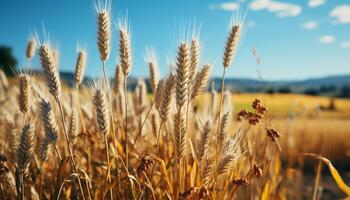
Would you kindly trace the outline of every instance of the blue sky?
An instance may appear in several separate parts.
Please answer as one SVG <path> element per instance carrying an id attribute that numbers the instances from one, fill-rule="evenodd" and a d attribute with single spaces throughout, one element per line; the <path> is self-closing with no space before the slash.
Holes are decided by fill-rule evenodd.
<path id="1" fill-rule="evenodd" d="M 247 11 L 245 33 L 235 60 L 228 72 L 229 77 L 243 77 L 256 78 L 259 69 L 264 79 L 276 80 L 287 79 L 300 79 L 340 74 L 350 74 L 350 1 L 342 0 L 306 0 L 294 1 L 272 0 L 240 0 L 236 1 L 192 0 L 112 0 L 112 17 L 117 20 L 126 13 L 131 24 L 133 55 L 134 64 L 131 75 L 144 77 L 148 76 L 148 66 L 144 63 L 145 47 L 153 46 L 157 53 L 162 76 L 168 71 L 167 58 L 174 58 L 176 51 L 180 28 L 194 22 L 201 27 L 200 36 L 202 44 L 202 50 L 201 63 L 213 63 L 212 76 L 220 76 L 222 72 L 222 56 L 224 45 L 227 35 L 227 26 L 234 11 L 238 9 L 242 11 Z M 93 0 L 58 0 L 60 1 L 36 0 L 30 1 L 14 0 L 8 1 L 0 0 L 0 44 L 11 46 L 22 67 L 25 59 L 24 54 L 27 42 L 31 32 L 35 30 L 41 33 L 43 24 L 60 51 L 60 71 L 73 71 L 75 63 L 77 44 L 87 49 L 88 55 L 86 74 L 92 76 L 101 75 L 101 64 L 96 44 L 96 16 Z M 112 50 L 107 66 L 112 77 L 117 62 L 118 36 L 114 28 L 112 35 Z M 257 66 L 251 51 L 255 47 L 261 60 L 261 66 Z M 40 69 L 39 61 L 36 57 L 31 63 L 35 68 Z"/>

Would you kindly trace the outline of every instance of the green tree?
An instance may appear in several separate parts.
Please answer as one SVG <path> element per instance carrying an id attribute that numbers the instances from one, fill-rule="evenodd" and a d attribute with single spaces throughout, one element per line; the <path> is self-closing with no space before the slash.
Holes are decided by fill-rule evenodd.
<path id="1" fill-rule="evenodd" d="M 15 57 L 13 56 L 11 47 L 5 46 L 0 46 L 0 69 L 4 69 L 2 70 L 8 75 L 12 76 L 14 72 L 16 69 L 17 61 Z"/>

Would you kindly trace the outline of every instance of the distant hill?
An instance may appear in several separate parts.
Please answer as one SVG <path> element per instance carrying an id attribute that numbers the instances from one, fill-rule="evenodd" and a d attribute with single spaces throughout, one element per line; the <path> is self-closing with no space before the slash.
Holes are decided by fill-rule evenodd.
<path id="1" fill-rule="evenodd" d="M 231 78 L 225 79 L 225 89 L 234 92 L 256 92 L 279 93 L 303 93 L 313 95 L 339 96 L 344 97 L 350 97 L 350 75 L 340 75 L 338 76 L 330 76 L 319 78 L 312 78 L 303 80 L 287 81 L 277 81 L 261 80 L 242 78 Z M 70 72 L 61 72 L 61 79 L 67 84 L 71 86 L 73 85 L 73 80 L 74 74 Z M 220 90 L 221 84 L 221 78 L 212 78 L 210 84 L 214 85 L 216 90 Z M 128 88 L 132 90 L 135 88 L 137 82 L 137 78 L 131 77 L 128 80 Z M 84 83 L 92 82 L 94 80 L 85 76 Z M 147 83 L 149 87 L 149 80 L 145 79 L 146 83 Z"/>
<path id="2" fill-rule="evenodd" d="M 225 88 L 231 90 L 243 91 L 250 90 L 260 90 L 264 88 L 271 88 L 289 87 L 292 89 L 297 90 L 303 88 L 330 86 L 338 87 L 345 86 L 350 86 L 350 75 L 341 75 L 339 76 L 331 76 L 320 78 L 313 78 L 304 80 L 290 81 L 267 81 L 252 79 L 242 79 L 238 78 L 230 79 L 230 78 L 225 80 Z M 219 89 L 221 82 L 221 78 L 214 78 L 213 81 L 217 89 Z"/>

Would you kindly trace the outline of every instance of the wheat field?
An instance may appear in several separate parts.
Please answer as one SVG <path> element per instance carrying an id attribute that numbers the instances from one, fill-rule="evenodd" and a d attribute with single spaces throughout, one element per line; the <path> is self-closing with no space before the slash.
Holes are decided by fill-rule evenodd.
<path id="1" fill-rule="evenodd" d="M 0 140 L 1 144 L 0 173 L 1 199 L 186 199 L 190 200 L 209 199 L 319 199 L 321 195 L 321 165 L 325 168 L 340 197 L 350 196 L 350 189 L 332 163 L 341 163 L 349 157 L 350 145 L 343 143 L 349 136 L 350 101 L 336 99 L 337 112 L 323 111 L 319 106 L 328 106 L 330 99 L 323 97 L 312 97 L 297 95 L 233 94 L 225 90 L 226 71 L 234 61 L 245 25 L 241 18 L 230 22 L 221 63 L 222 81 L 219 92 L 209 88 L 212 63 L 200 64 L 201 44 L 197 37 L 179 40 L 175 62 L 167 74 L 160 76 L 154 52 L 150 50 L 146 59 L 149 69 L 149 82 L 139 78 L 135 90 L 128 89 L 128 79 L 133 68 L 131 35 L 127 20 L 119 20 L 116 27 L 112 26 L 111 6 L 96 2 L 96 39 L 99 55 L 89 55 L 83 50 L 77 51 L 73 87 L 61 81 L 59 70 L 59 52 L 48 38 L 38 36 L 29 40 L 25 51 L 28 65 L 34 57 L 38 57 L 42 68 L 41 73 L 32 73 L 30 69 L 20 70 L 13 79 L 0 72 Z M 88 84 L 83 83 L 87 56 L 99 57 L 101 61 L 100 70 L 103 76 Z M 110 59 L 111 47 L 111 32 L 115 27 L 118 33 L 118 60 L 114 76 L 107 75 L 106 61 Z M 310 160 L 312 173 L 305 174 L 303 168 Z M 334 131 L 337 126 L 337 137 L 330 142 L 326 140 Z M 302 180 L 313 180 L 306 187 Z M 336 150 L 333 145 L 344 144 L 338 146 Z"/>

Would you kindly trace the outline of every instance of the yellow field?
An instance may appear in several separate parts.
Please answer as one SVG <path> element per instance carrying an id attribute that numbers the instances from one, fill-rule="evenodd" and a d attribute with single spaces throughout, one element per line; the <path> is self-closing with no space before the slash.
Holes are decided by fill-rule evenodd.
<path id="1" fill-rule="evenodd" d="M 242 93 L 232 95 L 234 111 L 236 114 L 243 109 L 252 110 L 251 103 L 256 98 L 262 100 L 268 109 L 269 122 L 273 128 L 279 130 L 282 135 L 280 140 L 283 150 L 282 155 L 286 154 L 286 149 L 292 148 L 294 154 L 310 152 L 319 153 L 329 158 L 336 163 L 342 164 L 348 160 L 350 155 L 350 143 L 346 142 L 350 135 L 350 100 L 346 99 L 334 99 L 336 110 L 333 111 L 320 109 L 320 106 L 327 107 L 330 102 L 330 97 L 311 96 L 296 94 L 263 94 L 259 93 L 255 94 Z M 198 105 L 202 106 L 206 99 L 210 99 L 209 94 L 205 94 L 202 98 L 197 101 Z"/>
<path id="2" fill-rule="evenodd" d="M 270 115 L 281 117 L 291 114 L 305 115 L 306 114 L 312 115 L 313 114 L 320 114 L 316 117 L 341 118 L 350 118 L 350 100 L 342 99 L 335 99 L 336 111 L 327 111 L 319 112 L 319 106 L 328 106 L 331 98 L 327 97 L 310 96 L 295 94 L 241 94 L 233 94 L 234 107 L 236 111 L 238 111 L 244 108 L 250 107 L 251 102 L 256 98 L 261 99 L 265 103 L 268 108 L 268 111 Z"/>
<path id="3" fill-rule="evenodd" d="M 344 99 L 335 99 L 335 103 L 336 111 L 331 111 L 318 109 L 321 105 L 327 107 L 330 101 L 329 97 L 310 96 L 295 94 L 234 94 L 233 97 L 235 112 L 238 112 L 243 109 L 251 108 L 250 102 L 256 98 L 260 99 L 267 105 L 268 113 L 272 119 L 271 123 L 273 127 L 280 131 L 282 135 L 281 139 L 282 147 L 288 148 L 287 142 L 289 138 L 290 145 L 299 153 L 310 152 L 320 153 L 336 162 L 348 161 L 350 157 L 350 143 L 346 142 L 350 136 L 350 100 Z"/>

